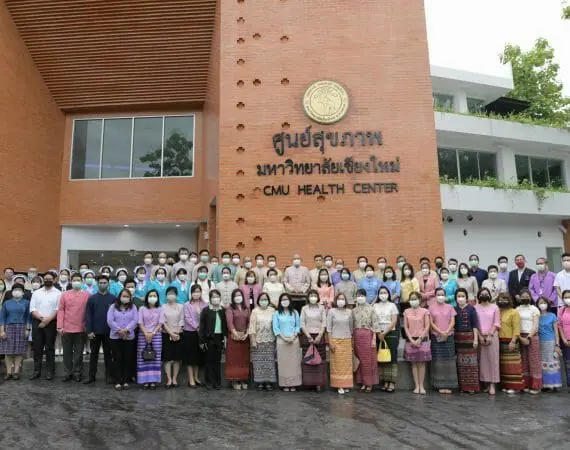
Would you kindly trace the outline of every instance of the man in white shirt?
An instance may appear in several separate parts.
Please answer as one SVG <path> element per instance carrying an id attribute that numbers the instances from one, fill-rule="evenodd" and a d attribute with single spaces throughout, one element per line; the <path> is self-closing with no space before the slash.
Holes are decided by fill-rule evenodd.
<path id="1" fill-rule="evenodd" d="M 34 380 L 40 377 L 41 373 L 44 350 L 46 355 L 46 380 L 52 380 L 55 372 L 55 341 L 57 333 L 56 322 L 58 305 L 61 294 L 59 290 L 54 287 L 55 274 L 48 272 L 44 276 L 44 286 L 33 293 L 30 304 L 30 311 L 32 318 L 32 335 L 34 354 L 34 372 L 29 380 Z"/>
<path id="2" fill-rule="evenodd" d="M 558 296 L 559 306 L 563 306 L 562 293 L 566 290 L 570 290 L 570 253 L 564 253 L 562 256 L 562 264 L 563 268 L 560 272 L 556 274 L 554 282 L 554 286 L 556 289 Z"/>

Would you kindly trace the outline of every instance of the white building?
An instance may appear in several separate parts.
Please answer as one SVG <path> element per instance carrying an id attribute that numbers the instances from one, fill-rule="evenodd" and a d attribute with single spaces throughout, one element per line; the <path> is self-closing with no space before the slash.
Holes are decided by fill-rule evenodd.
<path id="1" fill-rule="evenodd" d="M 431 66 L 434 102 L 451 112 L 435 112 L 440 176 L 456 180 L 449 184 L 441 184 L 442 213 L 445 224 L 445 255 L 466 262 L 470 253 L 478 253 L 482 266 L 496 264 L 498 256 L 506 255 L 511 263 L 517 253 L 524 253 L 532 268 L 538 256 L 547 256 L 552 270 L 560 270 L 560 254 L 564 248 L 564 238 L 567 231 L 562 221 L 570 219 L 570 193 L 499 189 L 469 185 L 469 179 L 496 178 L 500 183 L 516 185 L 525 180 L 541 187 L 553 186 L 568 189 L 570 180 L 570 131 L 470 115 L 484 106 L 506 95 L 513 87 L 513 77 L 499 77 Z"/>

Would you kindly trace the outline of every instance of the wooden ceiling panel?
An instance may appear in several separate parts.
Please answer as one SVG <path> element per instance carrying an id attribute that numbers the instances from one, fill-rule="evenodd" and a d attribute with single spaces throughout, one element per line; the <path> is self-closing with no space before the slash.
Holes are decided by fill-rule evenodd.
<path id="1" fill-rule="evenodd" d="M 216 0 L 4 0 L 34 61 L 60 108 L 65 111 L 93 110 L 99 107 L 120 107 L 142 105 L 178 104 L 203 102 L 205 98 L 209 61 L 215 16 Z"/>

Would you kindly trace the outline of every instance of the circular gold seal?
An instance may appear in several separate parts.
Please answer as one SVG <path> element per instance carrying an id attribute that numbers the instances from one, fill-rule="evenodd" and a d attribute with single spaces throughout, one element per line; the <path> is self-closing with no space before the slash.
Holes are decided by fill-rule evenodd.
<path id="1" fill-rule="evenodd" d="M 327 80 L 313 82 L 306 90 L 303 97 L 303 105 L 306 115 L 314 121 L 321 124 L 332 124 L 338 122 L 346 115 L 349 105 L 348 95 L 344 87 L 335 81 Z"/>

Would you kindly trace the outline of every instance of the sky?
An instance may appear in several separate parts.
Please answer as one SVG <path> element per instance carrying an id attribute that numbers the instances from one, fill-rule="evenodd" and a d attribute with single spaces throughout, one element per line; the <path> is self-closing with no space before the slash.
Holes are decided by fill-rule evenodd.
<path id="1" fill-rule="evenodd" d="M 499 61 L 499 56 L 506 43 L 518 44 L 524 49 L 530 49 L 537 37 L 545 37 L 555 49 L 555 58 L 560 66 L 559 79 L 564 85 L 564 93 L 570 97 L 570 20 L 562 21 L 561 16 L 561 0 L 424 0 L 426 13 L 430 58 L 431 64 L 446 67 L 498 76 L 508 76 L 509 72 Z"/>

